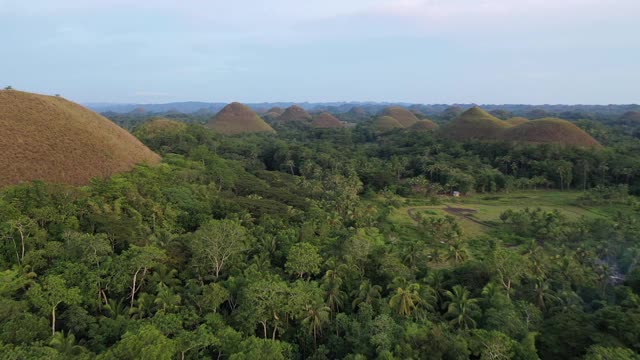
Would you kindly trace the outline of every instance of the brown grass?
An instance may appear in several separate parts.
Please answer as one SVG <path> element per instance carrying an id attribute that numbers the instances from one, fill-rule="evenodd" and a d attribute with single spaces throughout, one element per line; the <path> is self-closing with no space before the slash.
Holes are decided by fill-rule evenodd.
<path id="1" fill-rule="evenodd" d="M 344 128 L 345 126 L 341 121 L 331 114 L 326 112 L 324 112 L 316 116 L 315 116 L 311 126 L 318 128 Z"/>
<path id="2" fill-rule="evenodd" d="M 244 133 L 267 132 L 274 132 L 273 128 L 263 120 L 252 110 L 248 106 L 235 102 L 226 106 L 210 120 L 208 126 L 212 128 L 219 133 L 227 135 L 232 135 Z"/>
<path id="3" fill-rule="evenodd" d="M 413 113 L 408 110 L 401 107 L 387 107 L 381 112 L 381 116 L 389 116 L 394 118 L 404 127 L 408 127 L 414 124 L 419 120 Z"/>
<path id="4" fill-rule="evenodd" d="M 59 97 L 46 96 L 10 90 L 0 91 L 0 182 L 0 186 L 36 180 L 77 185 L 86 184 L 93 177 L 107 177 L 118 172 L 130 171 L 135 164 L 142 163 L 154 164 L 160 162 L 160 157 L 147 148 L 132 135 L 109 120 L 79 105 Z"/>
<path id="5" fill-rule="evenodd" d="M 297 121 L 308 121 L 312 119 L 311 115 L 307 113 L 304 109 L 296 105 L 293 105 L 285 110 L 278 118 L 279 121 L 284 123 L 288 122 Z"/>
<path id="6" fill-rule="evenodd" d="M 602 148 L 601 144 L 584 131 L 572 123 L 564 120 L 553 118 L 545 118 L 527 122 L 517 126 L 505 130 L 501 135 L 502 140 L 517 142 L 532 143 L 553 143 L 579 147 Z"/>
<path id="7" fill-rule="evenodd" d="M 522 117 L 513 117 L 506 120 L 505 121 L 506 123 L 512 126 L 516 126 L 527 122 L 529 121 L 529 119 Z"/>
<path id="8" fill-rule="evenodd" d="M 283 114 L 285 110 L 283 108 L 277 107 L 273 107 L 266 112 L 268 113 L 274 113 L 280 115 L 282 115 Z"/>
<path id="9" fill-rule="evenodd" d="M 634 122 L 640 122 L 640 111 L 631 111 L 627 112 L 621 116 L 620 120 L 628 122 L 636 123 Z"/>
<path id="10" fill-rule="evenodd" d="M 439 126 L 432 121 L 428 119 L 424 119 L 418 121 L 408 128 L 408 130 L 413 131 L 421 132 L 426 131 L 430 131 L 435 129 Z"/>
<path id="11" fill-rule="evenodd" d="M 390 116 L 380 116 L 373 121 L 373 128 L 378 132 L 387 132 L 397 128 L 404 128 L 398 121 L 398 120 Z"/>

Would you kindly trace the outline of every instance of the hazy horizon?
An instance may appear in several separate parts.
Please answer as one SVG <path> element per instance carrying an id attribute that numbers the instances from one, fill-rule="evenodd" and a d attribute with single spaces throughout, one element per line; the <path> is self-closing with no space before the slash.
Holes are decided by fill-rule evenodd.
<path id="1" fill-rule="evenodd" d="M 19 2 L 14 0 L 0 0 L 0 32 L 9 36 L 0 62 L 2 85 L 26 91 L 61 95 L 81 103 L 156 104 L 190 101 L 215 102 L 400 102 L 414 104 L 640 104 L 639 80 L 640 44 L 637 39 L 640 2 L 633 0 L 516 0 L 391 0 L 311 1 L 277 0 L 267 3 L 250 0 L 229 2 L 196 0 L 179 3 L 167 0 L 114 0 L 97 3 L 73 0 Z"/>

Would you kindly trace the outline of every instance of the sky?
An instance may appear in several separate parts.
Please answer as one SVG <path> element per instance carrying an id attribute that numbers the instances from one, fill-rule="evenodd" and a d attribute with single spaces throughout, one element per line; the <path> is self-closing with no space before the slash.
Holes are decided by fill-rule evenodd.
<path id="1" fill-rule="evenodd" d="M 165 103 L 179 101 L 240 102 L 271 102 L 380 101 L 417 103 L 538 104 L 640 104 L 640 0 L 267 0 L 0 0 L 0 85 L 32 92 L 55 94 L 83 103 Z"/>

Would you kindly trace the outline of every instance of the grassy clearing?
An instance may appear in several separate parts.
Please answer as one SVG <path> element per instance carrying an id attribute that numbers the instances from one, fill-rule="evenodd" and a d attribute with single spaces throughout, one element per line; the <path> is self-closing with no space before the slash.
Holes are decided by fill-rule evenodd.
<path id="1" fill-rule="evenodd" d="M 473 236 L 481 234 L 490 229 L 491 224 L 500 221 L 499 217 L 501 213 L 509 209 L 516 210 L 522 210 L 526 208 L 539 208 L 550 211 L 557 210 L 570 220 L 576 221 L 582 218 L 610 217 L 620 210 L 620 206 L 600 207 L 594 207 L 588 208 L 577 205 L 576 201 L 580 196 L 582 192 L 538 191 L 529 191 L 506 194 L 480 194 L 459 198 L 443 198 L 442 204 L 436 205 L 428 205 L 425 200 L 410 198 L 397 198 L 404 204 L 390 214 L 390 221 L 401 226 L 411 226 L 415 224 L 414 218 L 418 215 L 429 216 L 455 216 L 464 230 L 467 236 Z"/>

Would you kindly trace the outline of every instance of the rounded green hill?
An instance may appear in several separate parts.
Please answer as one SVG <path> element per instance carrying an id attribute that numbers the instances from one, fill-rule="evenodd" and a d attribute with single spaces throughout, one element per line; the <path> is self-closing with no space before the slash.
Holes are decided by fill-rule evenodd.
<path id="1" fill-rule="evenodd" d="M 500 138 L 506 141 L 541 144 L 548 143 L 552 143 L 578 147 L 601 148 L 601 144 L 584 131 L 571 122 L 555 118 L 544 118 L 542 119 L 534 120 L 509 128 L 502 133 Z"/>
<path id="2" fill-rule="evenodd" d="M 107 177 L 115 173 L 129 171 L 137 164 L 142 163 L 154 164 L 160 161 L 160 157 L 145 146 L 131 134 L 104 117 L 77 104 L 60 97 L 48 96 L 11 90 L 0 91 L 0 160 L 0 186 L 36 180 L 77 185 L 87 184 L 93 177 Z"/>
<path id="3" fill-rule="evenodd" d="M 400 123 L 402 127 L 409 127 L 416 123 L 419 119 L 410 111 L 404 108 L 400 107 L 387 107 L 381 112 L 381 116 L 389 116 L 394 118 Z"/>
<path id="4" fill-rule="evenodd" d="M 226 106 L 217 114 L 212 118 L 208 124 L 209 127 L 222 134 L 231 135 L 246 133 L 269 132 L 274 132 L 273 128 L 257 115 L 255 112 L 245 105 L 235 102 Z"/>
<path id="5" fill-rule="evenodd" d="M 495 117 L 478 107 L 473 107 L 464 112 L 450 123 L 441 128 L 441 134 L 448 138 L 459 141 L 464 141 L 474 139 L 493 140 L 499 138 L 501 132 L 510 126 L 508 123 Z"/>

